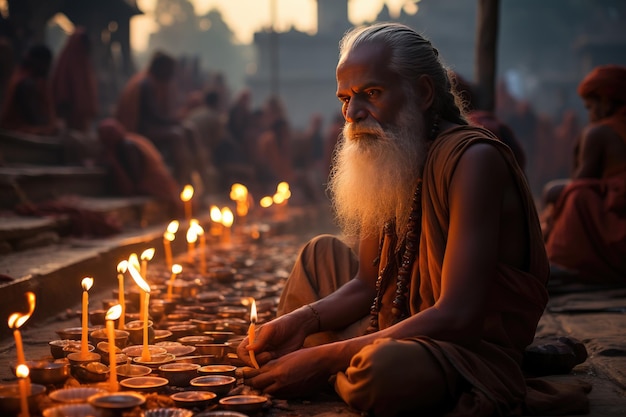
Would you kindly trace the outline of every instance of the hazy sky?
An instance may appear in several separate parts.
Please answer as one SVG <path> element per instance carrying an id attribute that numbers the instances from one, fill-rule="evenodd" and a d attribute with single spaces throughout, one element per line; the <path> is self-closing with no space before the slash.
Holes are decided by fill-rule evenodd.
<path id="1" fill-rule="evenodd" d="M 223 19 L 235 33 L 237 40 L 241 43 L 251 43 L 254 32 L 270 25 L 271 17 L 271 3 L 274 1 L 276 13 L 277 27 L 279 31 L 287 30 L 292 26 L 301 31 L 313 34 L 316 30 L 317 0 L 190 0 L 194 5 L 197 14 L 204 14 L 215 7 L 221 11 Z M 405 4 L 409 7 L 414 6 L 414 0 L 349 0 L 348 13 L 350 21 L 355 24 L 373 20 L 380 11 L 385 2 L 388 6 L 393 17 L 397 15 Z M 146 48 L 149 35 L 153 30 L 153 23 L 152 12 L 157 0 L 138 0 L 137 4 L 146 15 L 134 17 L 132 21 L 132 37 L 131 41 L 133 48 L 141 50 Z"/>

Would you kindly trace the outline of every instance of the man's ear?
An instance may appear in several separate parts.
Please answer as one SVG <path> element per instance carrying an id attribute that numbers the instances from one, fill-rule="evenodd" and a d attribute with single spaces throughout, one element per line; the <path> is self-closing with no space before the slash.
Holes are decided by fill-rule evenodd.
<path id="1" fill-rule="evenodd" d="M 415 87 L 419 109 L 422 111 L 428 110 L 432 105 L 434 101 L 435 90 L 433 81 L 431 77 L 427 75 L 423 74 L 418 78 L 416 82 Z"/>

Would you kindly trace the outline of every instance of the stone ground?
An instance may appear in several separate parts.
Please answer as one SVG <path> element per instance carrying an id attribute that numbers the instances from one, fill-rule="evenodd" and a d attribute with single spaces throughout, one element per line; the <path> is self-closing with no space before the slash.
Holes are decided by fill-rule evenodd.
<path id="1" fill-rule="evenodd" d="M 583 341 L 589 354 L 588 359 L 569 374 L 551 377 L 562 380 L 578 378 L 589 382 L 594 386 L 589 396 L 591 407 L 589 417 L 624 417 L 626 413 L 626 289 L 582 289 L 574 287 L 555 289 L 538 329 L 537 336 L 571 336 Z M 23 289 L 29 289 L 27 268 L 42 268 L 48 263 L 62 264 L 69 263 L 74 264 L 95 262 L 85 252 L 97 252 L 96 258 L 104 259 L 118 247 L 127 250 L 135 243 L 158 242 L 163 227 L 147 229 L 103 241 L 76 240 L 60 243 L 56 250 L 48 248 L 40 260 L 0 257 L 0 272 L 10 269 L 14 276 L 24 277 Z M 27 360 L 49 356 L 48 341 L 58 338 L 56 330 L 79 325 L 79 319 L 74 313 L 80 309 L 78 298 L 73 298 L 74 302 L 63 301 L 63 307 L 59 308 L 60 300 L 56 300 L 57 313 L 48 315 L 25 325 L 22 332 Z M 259 415 L 265 417 L 307 417 L 354 416 L 359 415 L 329 393 L 304 401 L 282 401 L 273 399 L 270 406 Z M 15 359 L 15 347 L 12 337 L 3 336 L 0 346 L 0 381 L 14 380 L 8 365 Z M 292 262 L 300 244 L 313 233 L 309 228 L 293 241 L 291 250 L 285 250 L 281 261 Z M 93 294 L 92 304 L 109 297 L 114 286 L 112 281 Z M 3 304 L 14 304 L 17 295 L 0 286 L 0 298 Z M 45 293 L 46 285 L 63 286 L 63 281 L 55 281 L 53 285 L 40 282 L 31 285 Z M 37 274 L 31 274 L 33 280 Z M 324 233 L 330 229 L 323 228 Z"/>

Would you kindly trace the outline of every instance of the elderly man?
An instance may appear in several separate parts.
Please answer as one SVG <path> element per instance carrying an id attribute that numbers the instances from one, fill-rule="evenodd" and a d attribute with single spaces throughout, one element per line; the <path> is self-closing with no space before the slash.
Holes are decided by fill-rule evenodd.
<path id="1" fill-rule="evenodd" d="M 560 276 L 566 281 L 571 280 L 592 284 L 612 284 L 623 285 L 626 281 L 626 66 L 608 65 L 598 67 L 588 74 L 579 85 L 578 92 L 588 110 L 590 123 L 584 130 L 578 145 L 574 173 L 564 187 L 552 187 L 546 193 L 549 213 L 546 245 L 550 261 L 556 271 L 570 271 Z"/>
<path id="2" fill-rule="evenodd" d="M 337 392 L 351 407 L 377 415 L 452 413 L 467 416 L 508 415 L 522 410 L 527 387 L 520 366 L 524 349 L 532 340 L 547 299 L 548 264 L 532 196 L 510 149 L 486 130 L 468 125 L 457 105 L 446 68 L 440 62 L 437 50 L 415 31 L 401 24 L 377 24 L 353 30 L 342 39 L 337 70 L 337 93 L 346 120 L 329 186 L 339 221 L 347 235 L 359 236 L 358 255 L 337 239 L 326 235 L 315 239 L 304 248 L 285 287 L 279 307 L 279 317 L 259 327 L 255 342 L 242 341 L 238 356 L 247 361 L 252 350 L 262 367 L 247 383 L 277 396 L 303 396 L 325 386 L 330 376 Z"/>

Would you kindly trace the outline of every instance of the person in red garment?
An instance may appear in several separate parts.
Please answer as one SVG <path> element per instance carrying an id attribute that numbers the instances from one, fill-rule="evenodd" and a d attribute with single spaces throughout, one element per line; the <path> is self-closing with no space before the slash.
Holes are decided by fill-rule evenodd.
<path id="1" fill-rule="evenodd" d="M 415 415 L 494 416 L 584 412 L 588 406 L 583 384 L 560 385 L 526 380 L 522 371 L 523 350 L 534 340 L 536 327 L 547 303 L 548 262 L 534 201 L 524 175 L 510 149 L 486 129 L 469 125 L 459 108 L 447 71 L 431 43 L 410 27 L 395 23 L 381 23 L 352 29 L 341 41 L 339 62 L 336 70 L 337 92 L 345 121 L 329 185 L 337 217 L 345 235 L 359 238 L 358 254 L 336 236 L 324 235 L 315 238 L 304 247 L 286 283 L 278 308 L 278 317 L 257 327 L 254 343 L 245 338 L 238 347 L 238 356 L 249 365 L 252 350 L 261 367 L 246 374 L 246 384 L 278 397 L 306 397 L 334 385 L 335 391 L 351 408 L 377 416 Z"/>
<path id="2" fill-rule="evenodd" d="M 65 127 L 85 133 L 89 133 L 93 127 L 92 124 L 98 113 L 97 80 L 97 75 L 90 56 L 91 44 L 87 31 L 82 27 L 77 27 L 67 40 L 59 55 L 51 75 L 52 94 L 58 117 L 65 122 Z"/>
<path id="3" fill-rule="evenodd" d="M 569 182 L 565 186 L 547 191 L 549 205 L 547 209 L 551 211 L 545 231 L 547 252 L 554 274 L 567 282 L 571 281 L 590 284 L 612 284 L 623 285 L 626 281 L 626 66 L 608 65 L 597 67 L 584 78 L 578 88 L 578 93 L 584 101 L 589 114 L 589 124 L 584 130 L 577 148 L 576 169 Z"/>

